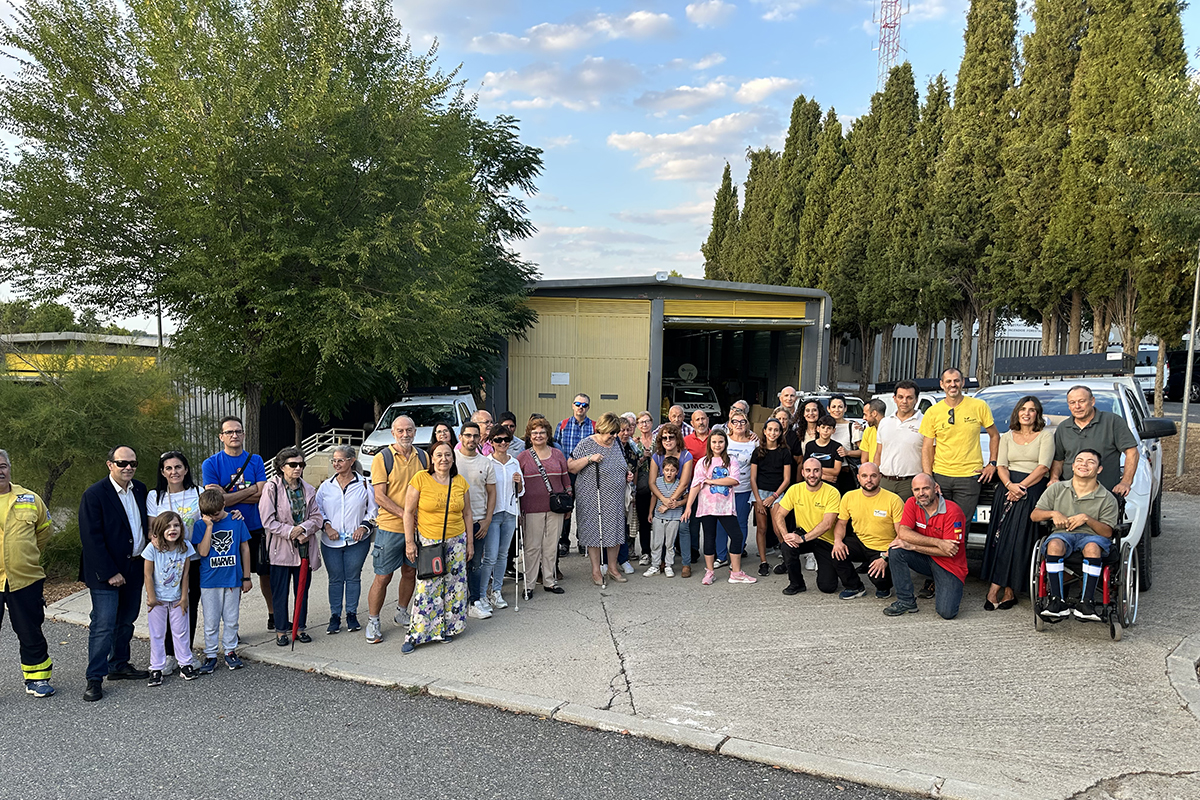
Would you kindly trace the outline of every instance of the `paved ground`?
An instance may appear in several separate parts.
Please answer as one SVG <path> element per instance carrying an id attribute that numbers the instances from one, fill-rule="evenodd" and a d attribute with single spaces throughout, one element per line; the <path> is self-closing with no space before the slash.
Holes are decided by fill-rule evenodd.
<path id="1" fill-rule="evenodd" d="M 946 623 L 923 601 L 920 613 L 893 620 L 880 614 L 885 602 L 869 597 L 846 603 L 814 591 L 789 599 L 779 594 L 785 578 L 774 575 L 754 586 L 700 585 L 699 579 L 641 578 L 600 591 L 590 585 L 584 558 L 564 559 L 566 595 L 544 594 L 485 621 L 473 621 L 459 643 L 400 654 L 401 633 L 387 618 L 384 643 L 369 646 L 360 634 L 320 635 L 327 609 L 323 574 L 316 575 L 311 619 L 316 641 L 291 653 L 275 647 L 265 629 L 261 597 L 247 598 L 243 614 L 247 656 L 363 675 L 419 675 L 520 692 L 763 743 L 794 749 L 814 759 L 839 759 L 853 769 L 920 773 L 978 787 L 959 796 L 1039 798 L 1126 796 L 1141 798 L 1200 796 L 1194 772 L 1200 771 L 1200 724 L 1165 677 L 1165 657 L 1183 638 L 1200 630 L 1200 593 L 1192 574 L 1200 540 L 1194 521 L 1200 517 L 1200 498 L 1173 494 L 1164 499 L 1165 535 L 1155 540 L 1155 591 L 1143 595 L 1139 622 L 1119 643 L 1110 641 L 1106 626 L 1066 623 L 1036 634 L 1027 602 L 1008 612 L 983 612 L 983 586 L 970 580 L 960 618 Z M 86 596 L 59 604 L 66 619 L 86 611 Z"/>
<path id="2" fill-rule="evenodd" d="M 187 684 L 177 677 L 152 690 L 140 682 L 112 683 L 105 699 L 92 705 L 79 699 L 86 658 L 86 630 L 60 622 L 47 625 L 60 694 L 46 701 L 21 694 L 15 636 L 6 628 L 0 636 L 0 664 L 6 665 L 0 685 L 0 751 L 4 753 L 0 798 L 70 798 L 119 796 L 125 798 L 199 797 L 246 797 L 327 798 L 331 797 L 514 798 L 557 800 L 569 794 L 616 800 L 661 797 L 706 800 L 716 797 L 903 800 L 904 795 L 842 782 L 836 783 L 723 757 L 476 706 L 255 664 L 235 673 L 224 670 Z M 144 664 L 149 655 L 146 642 L 134 642 L 134 657 Z"/>

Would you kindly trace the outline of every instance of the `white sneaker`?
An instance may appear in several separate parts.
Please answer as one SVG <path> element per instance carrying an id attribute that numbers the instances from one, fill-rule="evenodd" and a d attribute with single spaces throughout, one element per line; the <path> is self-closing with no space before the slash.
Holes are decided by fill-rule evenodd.
<path id="1" fill-rule="evenodd" d="M 650 554 L 644 554 L 640 557 L 639 562 L 639 566 L 646 566 L 650 565 Z"/>
<path id="2" fill-rule="evenodd" d="M 492 613 L 488 606 L 480 600 L 471 604 L 468 609 L 468 616 L 475 619 L 486 619 L 491 617 Z"/>
<path id="3" fill-rule="evenodd" d="M 161 671 L 165 677 L 172 674 L 178 667 L 177 659 L 174 656 L 166 655 L 164 665 Z"/>
<path id="4" fill-rule="evenodd" d="M 667 577 L 674 577 L 674 572 L 672 566 L 668 564 L 663 567 L 663 574 Z"/>
<path id="5" fill-rule="evenodd" d="M 399 626 L 406 628 L 410 626 L 411 622 L 409 613 L 406 607 L 397 607 L 394 617 L 394 622 Z"/>
<path id="6" fill-rule="evenodd" d="M 377 643 L 382 642 L 383 638 L 381 632 L 381 624 L 379 620 L 368 618 L 368 622 L 365 628 L 365 638 L 368 643 Z"/>
<path id="7" fill-rule="evenodd" d="M 501 609 L 509 607 L 499 590 L 493 590 L 487 594 L 488 596 L 489 605 L 494 609 Z"/>
<path id="8" fill-rule="evenodd" d="M 805 554 L 805 559 L 804 568 L 810 571 L 817 571 L 817 563 L 814 554 Z"/>
<path id="9" fill-rule="evenodd" d="M 620 565 L 623 571 L 627 574 L 633 574 L 635 570 L 632 564 L 628 560 Z"/>
<path id="10" fill-rule="evenodd" d="M 646 577 L 656 576 L 661 572 L 657 566 L 652 566 L 642 574 Z"/>

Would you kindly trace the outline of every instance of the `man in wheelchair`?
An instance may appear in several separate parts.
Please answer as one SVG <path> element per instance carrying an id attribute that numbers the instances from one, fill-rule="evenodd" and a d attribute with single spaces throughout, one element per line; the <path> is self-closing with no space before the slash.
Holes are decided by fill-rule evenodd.
<path id="1" fill-rule="evenodd" d="M 1102 621 L 1094 606 L 1094 593 L 1102 572 L 1102 563 L 1112 544 L 1113 529 L 1118 520 L 1118 505 L 1114 496 L 1099 483 L 1101 456 L 1095 449 L 1083 449 L 1074 457 L 1071 479 L 1050 484 L 1030 516 L 1034 522 L 1052 522 L 1053 531 L 1045 544 L 1045 563 L 1049 603 L 1041 615 L 1049 621 L 1058 621 L 1070 615 L 1071 611 L 1065 599 L 1065 560 L 1073 553 L 1082 551 L 1082 589 L 1073 614 L 1080 620 Z"/>

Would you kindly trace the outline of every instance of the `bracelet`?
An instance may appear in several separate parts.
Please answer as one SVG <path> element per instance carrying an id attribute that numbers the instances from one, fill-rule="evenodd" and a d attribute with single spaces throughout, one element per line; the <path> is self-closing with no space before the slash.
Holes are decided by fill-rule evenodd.
<path id="1" fill-rule="evenodd" d="M 244 581 L 242 582 L 247 582 L 252 580 L 251 577 L 247 576 L 244 576 L 242 580 Z"/>

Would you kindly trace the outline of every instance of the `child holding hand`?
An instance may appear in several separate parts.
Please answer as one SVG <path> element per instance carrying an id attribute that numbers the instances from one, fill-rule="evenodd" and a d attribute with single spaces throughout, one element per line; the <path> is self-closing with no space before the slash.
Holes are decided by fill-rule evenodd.
<path id="1" fill-rule="evenodd" d="M 683 502 L 672 497 L 678 487 L 680 467 L 678 459 L 673 456 L 668 456 L 663 459 L 661 472 L 651 489 L 655 504 L 654 508 L 650 551 L 651 563 L 649 569 L 645 571 L 644 576 L 655 576 L 661 571 L 667 577 L 673 577 L 674 573 L 672 568 L 674 544 L 683 511 Z"/>

